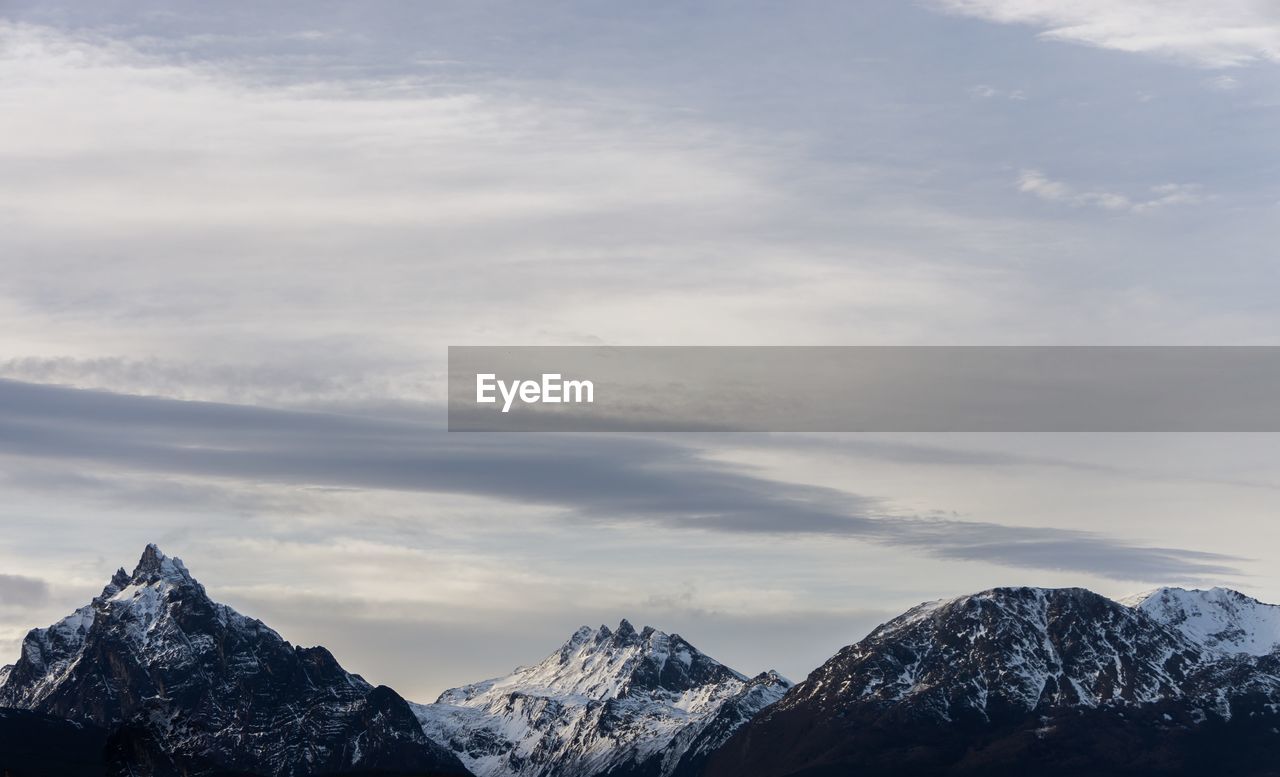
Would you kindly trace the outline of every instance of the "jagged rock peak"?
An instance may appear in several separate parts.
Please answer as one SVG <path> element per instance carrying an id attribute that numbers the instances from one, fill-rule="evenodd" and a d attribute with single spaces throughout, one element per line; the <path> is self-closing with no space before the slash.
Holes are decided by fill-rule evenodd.
<path id="1" fill-rule="evenodd" d="M 145 548 L 139 561 L 130 577 L 130 582 L 138 584 L 144 584 L 163 580 L 176 583 L 194 583 L 195 581 L 180 558 L 166 556 L 155 543 L 149 543 Z"/>
<path id="2" fill-rule="evenodd" d="M 428 736 L 450 747 L 479 777 L 634 777 L 683 777 L 699 773 L 703 761 L 745 721 L 782 697 L 791 684 L 771 671 L 751 680 L 697 650 L 683 638 L 647 626 L 639 631 L 625 618 L 613 630 L 607 626 L 579 628 L 560 649 L 535 665 L 521 667 L 507 675 L 445 691 L 433 705 L 417 705 L 414 709 Z"/>
<path id="3" fill-rule="evenodd" d="M 664 639 L 667 635 L 650 626 L 645 626 L 639 633 L 629 620 L 622 618 L 615 630 L 603 624 L 595 631 L 586 626 L 581 627 L 565 644 L 566 648 L 577 648 L 589 640 L 596 648 L 612 648 L 638 645 L 651 640 L 656 636 Z"/>
<path id="4" fill-rule="evenodd" d="M 127 587 L 131 582 L 131 575 L 121 566 L 114 574 L 95 601 L 100 602 L 108 599 Z"/>
<path id="5" fill-rule="evenodd" d="M 792 685 L 791 681 L 779 673 L 775 670 L 770 669 L 763 671 L 748 680 L 748 685 L 781 685 L 788 688 Z"/>
<path id="6" fill-rule="evenodd" d="M 389 689 L 375 687 L 344 669 L 325 648 L 296 648 L 264 624 L 210 599 L 179 559 L 167 556 L 150 543 L 130 576 L 118 570 L 99 597 L 47 629 L 33 629 L 24 640 L 21 656 L 0 682 L 0 706 L 46 713 L 103 728 L 129 732 L 128 773 L 156 775 L 266 774 L 293 777 L 323 773 L 379 772 L 467 775 L 456 757 L 425 737 L 406 702 Z"/>

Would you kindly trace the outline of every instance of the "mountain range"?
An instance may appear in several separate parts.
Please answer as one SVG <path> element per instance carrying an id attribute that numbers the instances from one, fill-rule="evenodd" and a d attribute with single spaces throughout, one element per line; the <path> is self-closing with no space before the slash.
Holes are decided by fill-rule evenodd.
<path id="1" fill-rule="evenodd" d="M 1280 609 L 1225 588 L 1198 592 L 1166 587 L 1117 602 L 1083 589 L 1000 588 L 917 606 L 849 645 L 795 686 L 773 671 L 747 677 L 709 657 L 678 635 L 621 621 L 616 628 L 583 626 L 546 658 L 503 676 L 450 689 L 431 704 L 415 704 L 344 669 L 326 649 L 294 647 L 266 625 L 213 601 L 181 562 L 149 544 L 132 573 L 120 569 L 96 598 L 59 622 L 28 633 L 16 664 L 0 669 L 0 772 L 14 776 L 105 777 L 302 777 L 306 775 L 474 775 L 481 777 L 720 777 L 968 775 L 1280 775 L 1274 754 L 1280 751 Z"/>

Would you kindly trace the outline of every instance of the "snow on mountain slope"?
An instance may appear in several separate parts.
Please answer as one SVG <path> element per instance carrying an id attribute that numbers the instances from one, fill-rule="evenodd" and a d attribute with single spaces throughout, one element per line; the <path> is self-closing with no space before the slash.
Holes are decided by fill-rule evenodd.
<path id="1" fill-rule="evenodd" d="M 1230 589 L 1189 590 L 1167 587 L 1125 598 L 1120 602 L 1145 613 L 1167 627 L 1175 630 L 1206 651 L 1221 655 L 1244 654 L 1259 656 L 1275 652 L 1280 646 L 1280 606 L 1267 604 Z"/>
<path id="2" fill-rule="evenodd" d="M 1028 774 L 1257 775 L 1269 773 L 1280 738 L 1280 653 L 1268 653 L 1274 609 L 1234 592 L 1159 592 L 1124 605 L 1083 589 L 1001 588 L 923 604 L 880 626 L 860 642 L 845 647 L 774 704 L 740 728 L 708 762 L 707 777 L 780 777 L 797 774 L 919 775 Z"/>
<path id="3" fill-rule="evenodd" d="M 816 699 L 854 695 L 881 703 L 913 702 L 947 719 L 973 714 L 983 717 L 1015 710 L 1026 711 L 1045 703 L 1096 706 L 1106 703 L 1138 703 L 1177 694 L 1186 667 L 1197 659 L 1192 646 L 1173 635 L 1148 628 L 1145 620 L 1130 609 L 1083 589 L 1001 588 L 949 600 L 923 604 L 876 629 L 865 640 L 844 650 L 808 678 L 784 704 L 794 703 L 802 692 Z"/>
<path id="4" fill-rule="evenodd" d="M 645 774 L 660 777 L 694 773 L 708 754 L 757 711 L 780 698 L 790 684 L 773 672 L 749 679 L 706 656 L 680 637 L 647 627 L 639 633 L 624 619 L 616 629 L 582 627 L 558 650 L 536 665 L 518 668 L 509 675 L 445 691 L 434 704 L 414 706 L 427 735 L 451 748 L 480 777 L 589 777 L 593 775 Z"/>
<path id="5" fill-rule="evenodd" d="M 390 689 L 374 686 L 344 670 L 325 648 L 296 648 L 267 626 L 211 599 L 182 563 L 149 544 L 132 574 L 119 570 L 96 599 L 48 628 L 31 630 L 23 642 L 21 656 L 0 686 L 0 706 L 28 709 L 127 733 L 126 740 L 147 753 L 148 773 L 250 772 L 288 777 L 325 771 L 391 769 L 438 773 L 466 774 L 457 758 L 424 736 L 407 703 Z"/>

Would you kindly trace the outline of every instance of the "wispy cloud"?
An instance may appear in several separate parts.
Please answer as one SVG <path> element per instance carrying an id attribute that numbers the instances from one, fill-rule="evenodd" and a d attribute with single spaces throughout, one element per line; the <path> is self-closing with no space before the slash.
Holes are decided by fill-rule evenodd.
<path id="1" fill-rule="evenodd" d="M 1241 88 L 1241 84 L 1240 80 L 1232 76 L 1224 75 L 1220 75 L 1207 80 L 1206 83 L 1210 88 L 1220 91 L 1235 91 Z"/>
<path id="2" fill-rule="evenodd" d="M 897 510 L 883 500 L 837 489 L 783 482 L 704 458 L 699 450 L 670 440 L 600 435 L 518 435 L 518 447 L 505 435 L 450 434 L 423 425 L 336 414 L 288 412 L 269 408 L 129 396 L 0 380 L 0 454 L 72 462 L 94 467 L 244 481 L 466 495 L 559 509 L 565 522 L 603 521 L 737 535 L 834 536 L 907 548 L 938 557 L 1043 569 L 1074 570 L 1123 580 L 1194 580 L 1207 576 L 1235 574 L 1235 558 L 1174 548 L 1148 547 L 1077 530 L 1025 527 L 920 516 Z"/>
<path id="3" fill-rule="evenodd" d="M 976 98 L 985 99 L 1004 99 L 1018 101 L 1023 101 L 1027 99 L 1025 92 L 1020 89 L 1003 89 L 985 84 L 979 84 L 969 88 L 969 94 Z"/>
<path id="4" fill-rule="evenodd" d="M 1077 207 L 1095 207 L 1110 211 L 1139 213 L 1150 212 L 1171 206 L 1196 204 L 1206 199 L 1199 184 L 1168 183 L 1149 187 L 1146 197 L 1136 198 L 1117 192 L 1102 190 L 1079 190 L 1064 182 L 1052 179 L 1037 169 L 1024 169 L 1017 180 L 1018 190 L 1047 201 L 1062 203 Z"/>
<path id="5" fill-rule="evenodd" d="M 935 0 L 936 5 L 947 11 L 1006 24 L 1023 24 L 1041 29 L 1040 37 L 1128 52 L 1163 56 L 1205 67 L 1231 67 L 1257 62 L 1280 62 L 1280 5 L 1264 0 L 1112 0 Z"/>

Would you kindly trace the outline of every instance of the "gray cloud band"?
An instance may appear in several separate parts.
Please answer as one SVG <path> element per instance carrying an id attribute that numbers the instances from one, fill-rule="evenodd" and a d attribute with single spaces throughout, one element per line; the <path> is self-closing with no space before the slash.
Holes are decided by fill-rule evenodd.
<path id="1" fill-rule="evenodd" d="M 464 431 L 1084 432 L 1235 432 L 1280 431 L 1280 347 L 578 347 L 450 347 L 449 352 L 449 429 Z"/>
<path id="2" fill-rule="evenodd" d="M 304 413 L 257 407 L 134 396 L 0 380 L 0 455 L 57 462 L 63 470 L 87 469 L 98 475 L 111 470 L 289 484 L 461 494 L 562 508 L 565 522 L 599 519 L 704 532 L 785 536 L 838 536 L 915 549 L 933 556 L 1035 568 L 1070 570 L 1129 580 L 1196 582 L 1238 574 L 1233 557 L 1190 550 L 1142 546 L 1087 532 L 901 515 L 880 500 L 839 490 L 773 480 L 703 458 L 697 449 L 675 439 L 618 435 L 526 435 L 457 435 L 419 424 L 330 413 Z"/>

